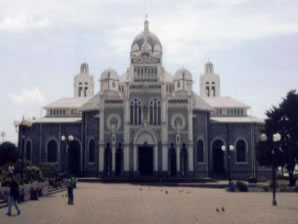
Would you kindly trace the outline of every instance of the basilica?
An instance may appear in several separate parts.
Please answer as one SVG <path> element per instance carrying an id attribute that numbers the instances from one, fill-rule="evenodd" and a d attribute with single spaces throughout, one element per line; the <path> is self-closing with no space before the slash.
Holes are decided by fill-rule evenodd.
<path id="1" fill-rule="evenodd" d="M 200 93 L 193 92 L 193 75 L 187 68 L 181 68 L 171 75 L 163 66 L 163 47 L 158 37 L 150 31 L 147 19 L 144 23 L 144 30 L 135 37 L 131 45 L 130 58 L 130 63 L 125 73 L 120 76 L 116 70 L 108 68 L 103 71 L 99 78 L 100 92 L 94 93 L 94 77 L 89 71 L 89 64 L 83 63 L 80 67 L 79 73 L 74 77 L 74 90 L 73 97 L 64 97 L 43 107 L 46 115 L 39 119 L 33 119 L 30 128 L 21 121 L 19 129 L 19 149 L 24 151 L 25 158 L 34 164 L 49 163 L 53 165 L 61 172 L 71 173 L 78 176 L 94 176 L 104 178 L 138 178 L 142 177 L 173 178 L 191 178 L 218 177 L 225 176 L 229 170 L 232 177 L 245 179 L 256 176 L 257 167 L 255 146 L 265 122 L 248 114 L 249 106 L 233 98 L 221 95 L 220 77 L 215 71 L 214 66 L 210 61 L 206 63 L 205 68 L 200 77 Z"/>

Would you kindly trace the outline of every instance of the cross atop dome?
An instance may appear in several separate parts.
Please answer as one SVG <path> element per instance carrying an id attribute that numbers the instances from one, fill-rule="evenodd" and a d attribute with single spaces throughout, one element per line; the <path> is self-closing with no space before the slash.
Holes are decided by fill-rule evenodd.
<path id="1" fill-rule="evenodd" d="M 148 15 L 146 12 L 145 16 L 144 29 L 144 31 L 149 31 L 149 24 L 148 19 Z"/>

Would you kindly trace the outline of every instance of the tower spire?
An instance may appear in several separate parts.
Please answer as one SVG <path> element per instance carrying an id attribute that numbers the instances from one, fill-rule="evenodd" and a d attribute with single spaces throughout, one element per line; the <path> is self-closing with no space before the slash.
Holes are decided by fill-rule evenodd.
<path id="1" fill-rule="evenodd" d="M 144 29 L 144 31 L 149 31 L 149 24 L 148 19 L 148 15 L 146 12 L 145 16 Z"/>

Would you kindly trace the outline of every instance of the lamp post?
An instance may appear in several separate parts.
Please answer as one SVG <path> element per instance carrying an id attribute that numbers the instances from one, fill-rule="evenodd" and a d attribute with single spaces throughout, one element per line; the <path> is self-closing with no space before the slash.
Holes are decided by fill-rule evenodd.
<path id="1" fill-rule="evenodd" d="M 271 152 L 272 156 L 272 189 L 273 197 L 272 204 L 273 206 L 277 206 L 276 193 L 276 163 L 275 158 L 276 160 L 275 151 L 275 144 L 277 144 L 281 139 L 281 135 L 279 133 L 275 133 L 274 135 L 273 133 L 273 139 L 272 137 L 273 143 L 274 143 L 273 148 Z M 260 139 L 262 142 L 266 142 L 267 140 L 267 135 L 263 133 L 262 135 L 261 133 Z"/>
<path id="2" fill-rule="evenodd" d="M 15 120 L 14 125 L 16 129 L 16 132 L 19 133 L 18 127 L 23 126 L 23 133 L 20 133 L 21 141 L 22 141 L 21 146 L 21 164 L 21 183 L 23 186 L 24 182 L 24 154 L 25 144 L 24 146 L 25 140 L 26 128 L 32 127 L 32 122 L 30 120 L 26 120 L 23 118 L 24 119 L 20 122 L 16 121 Z"/>
<path id="3" fill-rule="evenodd" d="M 229 188 L 231 185 L 231 167 L 230 162 L 231 164 L 230 160 L 231 162 L 231 155 L 230 153 L 234 151 L 234 147 L 233 145 L 229 145 L 229 146 L 228 150 L 227 150 L 225 145 L 222 145 L 221 149 L 223 152 L 227 151 L 227 158 L 228 162 L 227 160 L 228 164 L 227 163 L 228 167 L 228 174 Z"/>
<path id="4" fill-rule="evenodd" d="M 65 157 L 67 158 L 65 158 L 61 161 L 64 161 L 65 165 L 65 169 L 63 170 L 69 170 L 67 169 L 68 165 L 67 156 L 68 150 L 70 144 L 74 139 L 75 138 L 71 135 L 67 135 L 69 136 L 67 137 L 64 135 L 61 136 L 61 140 L 65 145 L 66 143 Z"/>

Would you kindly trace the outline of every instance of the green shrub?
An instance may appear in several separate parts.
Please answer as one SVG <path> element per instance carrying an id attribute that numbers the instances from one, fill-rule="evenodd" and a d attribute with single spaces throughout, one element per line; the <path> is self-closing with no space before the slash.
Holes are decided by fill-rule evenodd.
<path id="1" fill-rule="evenodd" d="M 243 192 L 247 192 L 248 191 L 248 187 L 247 183 L 246 183 L 242 181 L 237 181 L 236 183 L 236 187 L 239 191 Z"/>
<path id="2" fill-rule="evenodd" d="M 15 164 L 15 171 L 13 172 L 17 173 L 21 173 L 22 164 L 22 160 L 20 159 L 19 158 Z M 31 166 L 31 162 L 27 160 L 24 159 L 24 169 L 29 166 Z"/>
<path id="3" fill-rule="evenodd" d="M 41 163 L 40 162 L 39 167 L 42 173 L 43 177 L 48 177 L 46 178 L 53 176 L 57 176 L 58 174 L 57 170 L 56 169 L 52 164 L 46 163 Z"/>
<path id="4" fill-rule="evenodd" d="M 38 181 L 40 181 L 38 182 L 43 181 L 43 178 L 42 173 L 39 167 L 35 166 L 27 166 L 24 171 L 25 179 L 26 182 Z"/>

